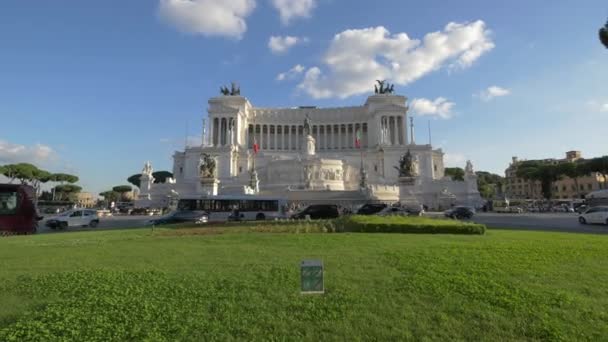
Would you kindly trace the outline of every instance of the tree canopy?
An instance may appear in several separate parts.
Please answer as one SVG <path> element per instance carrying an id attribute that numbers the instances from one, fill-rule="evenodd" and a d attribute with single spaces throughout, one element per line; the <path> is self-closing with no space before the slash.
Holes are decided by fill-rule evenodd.
<path id="1" fill-rule="evenodd" d="M 463 169 L 459 167 L 448 167 L 444 169 L 444 172 L 446 176 L 451 176 L 453 180 L 458 181 L 464 181 L 464 177 L 465 173 Z"/>
<path id="2" fill-rule="evenodd" d="M 157 171 L 152 173 L 152 175 L 154 179 L 154 183 L 165 183 L 168 178 L 172 178 L 173 176 L 172 172 L 166 171 Z M 135 186 L 139 188 L 141 185 L 141 174 L 134 174 L 127 178 L 127 181 Z"/>
<path id="3" fill-rule="evenodd" d="M 499 175 L 484 171 L 476 171 L 478 189 L 482 197 L 488 199 L 494 198 L 496 196 L 501 194 L 502 192 L 504 181 L 504 177 Z"/>
<path id="4" fill-rule="evenodd" d="M 140 187 L 141 179 L 141 174 L 134 174 L 127 178 L 127 181 L 135 186 L 139 188 Z"/>
<path id="5" fill-rule="evenodd" d="M 155 180 L 154 179 L 154 183 L 165 183 L 167 179 L 168 178 L 172 178 L 173 176 L 174 175 L 170 172 L 166 171 L 155 171 L 157 172 L 153 172 L 152 174 Z"/>
<path id="6" fill-rule="evenodd" d="M 125 193 L 132 191 L 132 187 L 129 185 L 120 185 L 118 186 L 114 186 L 112 189 L 112 191 L 122 194 Z"/>
<path id="7" fill-rule="evenodd" d="M 61 173 L 56 173 L 52 175 L 50 180 L 54 182 L 67 183 L 65 182 L 70 183 L 72 184 L 78 182 L 79 178 L 77 176 L 69 174 Z"/>

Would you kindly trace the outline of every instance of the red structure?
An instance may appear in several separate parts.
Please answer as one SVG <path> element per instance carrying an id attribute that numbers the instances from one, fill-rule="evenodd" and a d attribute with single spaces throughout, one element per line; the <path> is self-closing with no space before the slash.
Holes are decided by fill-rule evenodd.
<path id="1" fill-rule="evenodd" d="M 35 196 L 35 192 L 32 186 L 16 184 L 0 184 L 0 234 L 4 235 L 23 234 L 31 234 L 36 232 L 38 224 L 38 216 L 34 200 Z"/>

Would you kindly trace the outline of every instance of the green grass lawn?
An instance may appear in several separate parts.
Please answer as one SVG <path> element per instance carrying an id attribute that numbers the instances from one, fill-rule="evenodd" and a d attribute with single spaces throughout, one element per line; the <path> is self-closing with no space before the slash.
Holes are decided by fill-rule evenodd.
<path id="1" fill-rule="evenodd" d="M 67 233 L 6 238 L 0 239 L 0 341 L 47 340 L 107 341 L 112 340 L 211 340 L 215 339 L 336 340 L 376 339 L 385 340 L 605 340 L 608 335 L 608 236 L 490 230 L 484 235 L 438 235 L 339 233 L 281 234 L 222 229 L 157 230 L 141 229 L 116 231 Z M 301 295 L 299 291 L 299 261 L 309 258 L 322 258 L 326 269 L 326 295 Z"/>

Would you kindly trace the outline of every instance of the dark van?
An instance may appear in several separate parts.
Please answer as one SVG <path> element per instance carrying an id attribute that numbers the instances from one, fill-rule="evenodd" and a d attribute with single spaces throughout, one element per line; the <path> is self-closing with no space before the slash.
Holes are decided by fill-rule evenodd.
<path id="1" fill-rule="evenodd" d="M 32 186 L 16 184 L 0 184 L 0 234 L 30 234 L 36 232 L 38 225 L 38 216 L 34 200 L 35 196 L 35 192 Z"/>
<path id="2" fill-rule="evenodd" d="M 336 218 L 340 216 L 340 211 L 337 205 L 327 204 L 320 204 L 316 205 L 311 205 L 306 208 L 300 212 L 295 214 L 290 218 L 295 219 L 305 219 L 308 215 L 312 219 L 329 219 Z"/>
<path id="3" fill-rule="evenodd" d="M 379 213 L 381 211 L 387 207 L 387 205 L 383 203 L 366 203 L 368 204 L 364 204 L 361 208 L 360 207 L 356 213 L 358 215 L 371 215 Z"/>

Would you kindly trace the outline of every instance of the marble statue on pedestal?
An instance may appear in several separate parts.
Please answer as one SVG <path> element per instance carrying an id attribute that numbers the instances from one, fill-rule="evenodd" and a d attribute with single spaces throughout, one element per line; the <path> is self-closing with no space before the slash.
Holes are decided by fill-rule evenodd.
<path id="1" fill-rule="evenodd" d="M 202 152 L 199 162 L 199 174 L 201 179 L 208 179 L 215 178 L 216 172 L 216 163 L 215 159 L 208 154 Z"/>
<path id="2" fill-rule="evenodd" d="M 472 163 L 470 160 L 467 160 L 465 168 L 465 176 L 474 176 L 475 174 Z"/>
<path id="3" fill-rule="evenodd" d="M 418 170 L 418 163 L 417 158 L 413 157 L 409 149 L 404 155 L 403 155 L 399 161 L 399 166 L 395 166 L 393 167 L 399 171 L 399 177 L 416 177 Z"/>

